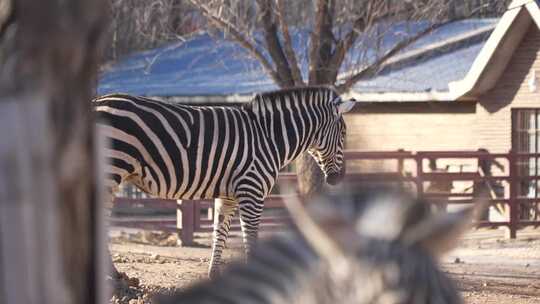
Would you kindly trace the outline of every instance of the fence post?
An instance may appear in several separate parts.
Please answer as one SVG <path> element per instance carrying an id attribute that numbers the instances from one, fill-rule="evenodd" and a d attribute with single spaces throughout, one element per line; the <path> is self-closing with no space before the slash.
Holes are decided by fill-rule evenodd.
<path id="1" fill-rule="evenodd" d="M 190 200 L 177 200 L 177 226 L 179 233 L 179 246 L 189 246 L 194 244 L 193 240 L 194 230 L 195 204 L 195 202 Z"/>
<path id="2" fill-rule="evenodd" d="M 214 208 L 212 204 L 207 210 L 207 218 L 208 220 L 212 220 L 213 218 L 214 212 Z"/>
<path id="3" fill-rule="evenodd" d="M 509 150 L 510 178 L 510 188 L 509 207 L 510 211 L 509 222 L 509 229 L 507 237 L 515 240 L 518 226 L 519 218 L 518 192 L 519 190 L 519 179 L 517 167 L 518 163 L 518 158 L 515 154 L 513 150 Z"/>
<path id="4" fill-rule="evenodd" d="M 399 156 L 397 160 L 398 160 L 397 167 L 397 171 L 401 174 L 405 173 L 404 172 L 404 158 L 401 156 Z M 398 149 L 398 152 L 402 153 L 406 151 L 403 149 Z"/>
<path id="5" fill-rule="evenodd" d="M 414 158 L 416 162 L 416 171 L 417 169 L 416 176 L 416 180 L 417 194 L 418 198 L 422 198 L 424 196 L 423 181 L 423 157 L 421 154 L 417 153 L 416 154 Z"/>

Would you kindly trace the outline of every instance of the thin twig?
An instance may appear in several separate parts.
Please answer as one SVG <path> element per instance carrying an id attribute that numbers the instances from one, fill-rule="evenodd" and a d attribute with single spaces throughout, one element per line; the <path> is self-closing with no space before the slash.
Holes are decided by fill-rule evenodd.
<path id="1" fill-rule="evenodd" d="M 173 44 L 163 48 L 149 60 L 147 58 L 147 65 L 144 70 L 144 74 L 149 74 L 152 68 L 152 67 L 157 60 L 162 55 L 166 52 L 174 50 L 180 47 L 189 39 L 195 35 L 189 35 L 191 36 L 187 38 L 182 36 L 178 36 L 179 42 Z"/>
<path id="2" fill-rule="evenodd" d="M 229 22 L 213 14 L 208 7 L 196 0 L 189 0 L 192 4 L 198 8 L 209 20 L 222 30 L 230 33 L 236 42 L 246 49 L 246 50 L 260 62 L 264 69 L 275 82 L 279 84 L 281 81 L 279 76 L 270 63 L 262 53 L 254 45 L 250 43 L 246 37 L 244 37 L 236 27 Z"/>
<path id="3" fill-rule="evenodd" d="M 343 93 L 350 89 L 354 84 L 360 80 L 373 76 L 385 62 L 395 55 L 400 51 L 405 48 L 437 29 L 441 27 L 450 23 L 455 22 L 463 18 L 453 19 L 438 23 L 435 23 L 411 37 L 404 39 L 396 44 L 388 51 L 384 55 L 379 58 L 373 63 L 353 75 L 344 82 L 336 87 L 338 92 Z"/>

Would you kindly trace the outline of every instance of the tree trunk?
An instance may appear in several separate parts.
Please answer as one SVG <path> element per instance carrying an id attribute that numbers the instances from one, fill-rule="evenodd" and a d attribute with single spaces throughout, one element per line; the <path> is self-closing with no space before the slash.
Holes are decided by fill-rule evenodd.
<path id="1" fill-rule="evenodd" d="M 311 46 L 309 57 L 310 66 L 308 80 L 308 85 L 334 85 L 337 77 L 337 73 L 327 69 L 332 66 L 336 67 L 336 64 L 331 65 L 332 51 L 334 43 L 332 32 L 335 12 L 335 0 L 319 0 L 316 5 L 316 15 L 314 29 L 310 36 Z M 320 169 L 312 157 L 305 152 L 297 161 L 298 184 L 300 196 L 308 197 L 312 196 L 323 191 L 325 185 L 323 172 Z"/>
<path id="2" fill-rule="evenodd" d="M 304 197 L 310 197 L 316 194 L 321 192 L 324 187 L 324 176 L 321 170 L 316 163 L 312 157 L 312 156 L 307 153 L 305 153 L 296 161 L 297 169 L 298 189 L 300 194 Z"/>
<path id="3" fill-rule="evenodd" d="M 0 139 L 0 261 L 0 303 L 99 303 L 106 298 L 101 284 L 105 276 L 101 254 L 105 249 L 100 233 L 101 208 L 97 193 L 93 124 L 90 103 L 97 70 L 98 48 L 105 25 L 105 1 L 17 0 L 0 0 Z"/>

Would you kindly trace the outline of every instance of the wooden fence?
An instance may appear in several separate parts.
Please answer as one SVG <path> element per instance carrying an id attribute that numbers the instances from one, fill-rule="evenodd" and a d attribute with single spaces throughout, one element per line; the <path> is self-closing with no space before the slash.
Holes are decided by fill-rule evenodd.
<path id="1" fill-rule="evenodd" d="M 540 225 L 539 210 L 540 193 L 537 193 L 539 176 L 536 164 L 540 159 L 540 154 L 512 153 L 500 153 L 492 154 L 476 151 L 431 151 L 415 152 L 401 151 L 380 152 L 346 151 L 345 156 L 349 167 L 357 168 L 357 171 L 347 169 L 346 181 L 354 183 L 393 183 L 406 186 L 420 197 L 436 204 L 451 205 L 472 204 L 479 192 L 477 188 L 483 188 L 488 192 L 491 204 L 498 207 L 502 214 L 502 219 L 496 221 L 485 219 L 477 222 L 478 226 L 507 227 L 509 238 L 515 238 L 518 229 L 527 225 Z M 176 201 L 156 199 L 139 199 L 117 198 L 116 207 L 127 207 L 136 205 L 140 207 L 151 206 L 153 210 L 177 210 L 177 218 L 142 217 L 123 219 L 114 217 L 111 223 L 115 226 L 130 227 L 155 230 L 178 231 L 183 245 L 193 244 L 193 236 L 195 232 L 212 232 L 213 214 L 213 200 L 193 201 Z M 265 209 L 261 223 L 261 229 L 273 229 L 282 225 L 288 218 L 285 211 L 275 212 L 284 207 L 284 197 L 280 195 L 272 195 L 265 202 Z M 445 190 L 441 191 L 432 186 L 441 185 L 470 185 L 469 189 L 474 191 Z M 362 170 L 362 163 L 377 161 L 381 171 L 368 173 Z M 445 170 L 428 169 L 430 160 L 442 161 L 449 164 Z M 281 173 L 279 183 L 296 183 L 296 175 L 292 173 Z M 493 163 L 498 163 L 503 169 L 492 175 L 490 169 Z M 230 230 L 239 230 L 239 220 L 235 217 Z M 523 214 L 525 209 L 535 218 L 524 218 Z M 464 170 L 465 163 L 469 164 L 472 170 Z"/>

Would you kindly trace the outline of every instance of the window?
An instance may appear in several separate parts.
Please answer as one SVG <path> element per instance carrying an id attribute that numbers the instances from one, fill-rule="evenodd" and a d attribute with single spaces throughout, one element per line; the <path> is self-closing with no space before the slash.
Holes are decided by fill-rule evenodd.
<path id="1" fill-rule="evenodd" d="M 540 144 L 539 140 L 540 130 L 540 108 L 534 109 L 512 109 L 512 150 L 519 153 L 540 153 Z M 534 157 L 522 158 L 518 160 L 518 176 L 539 176 L 540 167 L 540 158 Z M 532 198 L 540 198 L 539 181 L 533 180 L 531 181 L 521 181 L 518 196 Z M 527 213 L 527 207 L 523 205 L 522 217 L 528 217 L 523 212 Z"/>

